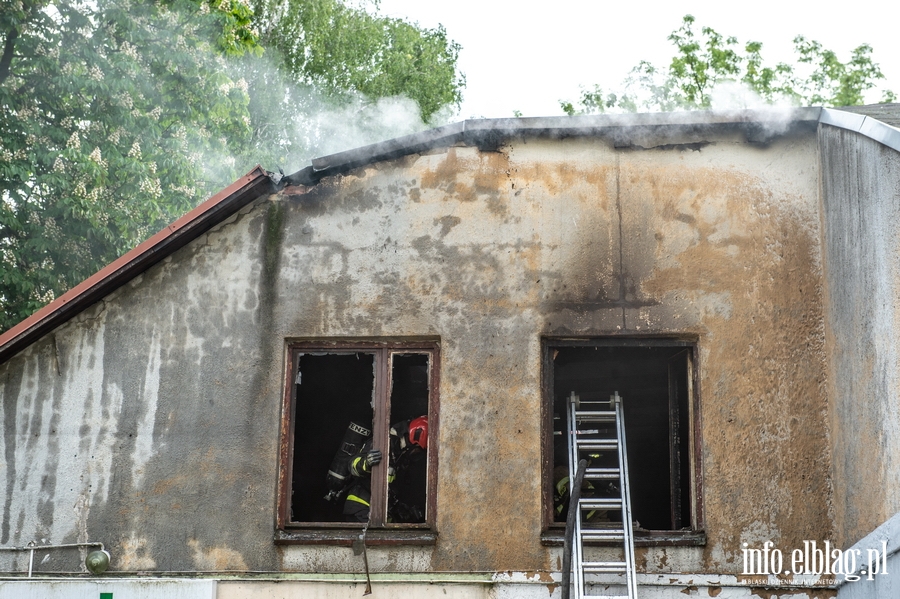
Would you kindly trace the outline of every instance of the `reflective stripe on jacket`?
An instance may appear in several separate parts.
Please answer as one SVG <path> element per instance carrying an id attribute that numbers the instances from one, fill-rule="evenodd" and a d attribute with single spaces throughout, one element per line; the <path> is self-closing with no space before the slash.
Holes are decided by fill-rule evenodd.
<path id="1" fill-rule="evenodd" d="M 356 502 L 366 506 L 370 506 L 370 503 L 364 499 L 356 495 L 352 494 L 348 494 L 346 500 Z"/>

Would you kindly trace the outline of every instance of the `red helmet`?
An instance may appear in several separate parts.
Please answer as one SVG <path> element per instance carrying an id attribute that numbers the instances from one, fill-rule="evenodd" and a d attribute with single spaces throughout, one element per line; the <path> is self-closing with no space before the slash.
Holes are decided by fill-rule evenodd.
<path id="1" fill-rule="evenodd" d="M 411 444 L 419 446 L 423 449 L 427 449 L 428 429 L 428 421 L 427 416 L 421 416 L 412 420 L 409 425 L 409 440 Z"/>

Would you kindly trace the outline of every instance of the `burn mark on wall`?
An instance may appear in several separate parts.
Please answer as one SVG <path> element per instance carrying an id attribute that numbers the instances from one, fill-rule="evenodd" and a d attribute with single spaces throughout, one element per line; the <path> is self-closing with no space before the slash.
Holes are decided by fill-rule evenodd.
<path id="1" fill-rule="evenodd" d="M 565 319 L 556 314 L 565 311 L 575 315 L 582 315 L 593 312 L 616 311 L 621 322 L 620 330 L 627 330 L 626 310 L 643 308 L 658 305 L 659 301 L 642 293 L 637 280 L 629 271 L 630 263 L 626 260 L 625 247 L 628 242 L 623 229 L 623 216 L 621 170 L 621 158 L 616 152 L 614 171 L 611 178 L 614 210 L 607 215 L 610 220 L 609 229 L 613 235 L 609 248 L 596 247 L 594 251 L 609 252 L 608 255 L 597 255 L 587 260 L 588 265 L 592 262 L 612 264 L 611 280 L 604 281 L 601 277 L 591 280 L 591 275 L 587 271 L 566 273 L 566 278 L 571 282 L 580 280 L 580 295 L 572 296 L 568 293 L 569 297 L 552 299 L 545 303 L 546 309 L 557 324 L 554 330 L 557 334 L 572 329 L 559 323 Z M 602 194 L 605 190 L 598 184 L 597 193 Z M 587 235 L 593 235 L 594 231 L 588 231 Z M 564 288 L 569 284 L 563 283 Z"/>
<path id="2" fill-rule="evenodd" d="M 704 148 L 710 145 L 711 142 L 705 142 L 654 145 L 649 145 L 617 144 L 613 147 L 620 151 L 645 151 L 649 150 L 670 151 L 684 151 L 699 152 Z"/>
<path id="3" fill-rule="evenodd" d="M 447 215 L 433 220 L 434 226 L 440 225 L 441 229 L 439 236 L 442 238 L 446 237 L 453 227 L 457 226 L 461 223 L 461 219 L 455 216 Z"/>

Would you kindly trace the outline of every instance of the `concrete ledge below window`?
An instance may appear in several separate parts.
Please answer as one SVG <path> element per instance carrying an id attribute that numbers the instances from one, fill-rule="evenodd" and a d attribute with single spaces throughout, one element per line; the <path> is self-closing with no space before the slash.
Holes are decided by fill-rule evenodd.
<path id="1" fill-rule="evenodd" d="M 661 531 L 647 534 L 635 534 L 634 543 L 636 547 L 673 546 L 704 546 L 708 540 L 704 531 Z M 561 528 L 541 532 L 541 543 L 546 546 L 562 546 L 564 542 L 565 531 Z M 607 542 L 589 542 L 585 545 L 608 546 L 616 546 L 622 544 L 615 541 Z"/>
<path id="2" fill-rule="evenodd" d="M 277 530 L 274 538 L 275 544 L 293 544 L 350 546 L 359 539 L 362 533 L 362 529 L 294 529 L 292 530 Z M 437 532 L 426 530 L 408 530 L 369 529 L 366 534 L 366 544 L 371 546 L 382 545 L 435 545 L 437 537 Z"/>

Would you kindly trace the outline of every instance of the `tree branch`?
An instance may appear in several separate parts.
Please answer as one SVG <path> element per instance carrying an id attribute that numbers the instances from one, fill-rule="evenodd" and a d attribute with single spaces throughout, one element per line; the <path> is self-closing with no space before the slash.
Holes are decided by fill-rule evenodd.
<path id="1" fill-rule="evenodd" d="M 0 59 L 0 86 L 10 76 L 10 68 L 14 52 L 15 42 L 19 34 L 18 28 L 13 27 L 7 34 L 2 56 Z"/>

